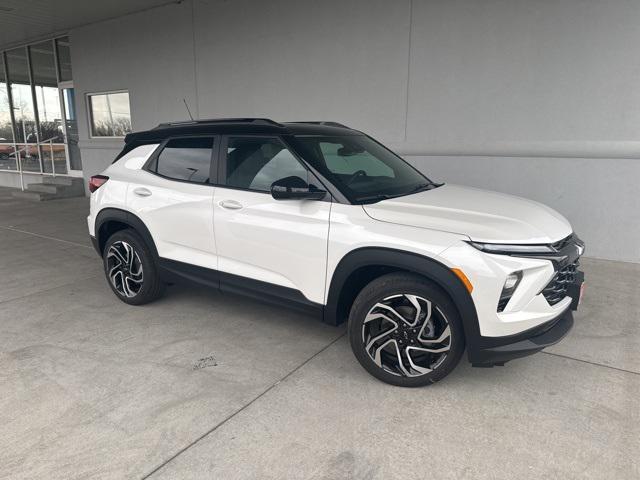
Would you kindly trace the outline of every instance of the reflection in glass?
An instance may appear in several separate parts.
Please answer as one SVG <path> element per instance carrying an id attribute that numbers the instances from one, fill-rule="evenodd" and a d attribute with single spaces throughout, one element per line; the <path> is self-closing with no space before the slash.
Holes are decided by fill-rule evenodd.
<path id="1" fill-rule="evenodd" d="M 4 68 L 2 64 L 2 57 L 0 54 L 0 170 L 17 170 L 15 155 L 15 151 L 13 143 L 13 134 L 7 85 L 4 73 Z"/>
<path id="2" fill-rule="evenodd" d="M 101 136 L 108 137 L 119 137 L 131 132 L 131 123 L 128 92 L 98 94 L 89 96 L 90 109 L 91 115 L 91 132 L 92 136 L 97 137 Z"/>
<path id="3" fill-rule="evenodd" d="M 64 144 L 44 143 L 40 145 L 40 150 L 42 157 L 44 172 L 49 173 L 53 173 L 52 157 L 55 164 L 55 174 L 62 174 L 67 173 L 66 162 L 66 153 Z"/>
<path id="4" fill-rule="evenodd" d="M 32 69 L 32 73 L 40 132 L 39 138 L 41 146 L 40 151 L 42 156 L 44 171 L 48 173 L 52 172 L 52 158 L 55 162 L 55 173 L 66 173 L 66 160 L 64 144 L 63 124 L 59 92 L 57 84 L 55 58 L 52 40 L 29 46 Z"/>
<path id="5" fill-rule="evenodd" d="M 13 102 L 13 106 L 15 122 L 15 138 L 18 149 L 18 157 L 22 162 L 22 168 L 26 171 L 41 171 L 37 142 L 38 140 L 36 129 L 33 101 L 29 79 L 29 73 L 26 48 L 18 48 L 6 52 L 8 69 L 7 75 Z"/>
<path id="6" fill-rule="evenodd" d="M 56 40 L 57 50 L 58 55 L 59 73 L 59 77 L 61 82 L 68 81 L 72 80 L 71 58 L 70 49 L 70 44 L 69 37 L 61 37 Z"/>

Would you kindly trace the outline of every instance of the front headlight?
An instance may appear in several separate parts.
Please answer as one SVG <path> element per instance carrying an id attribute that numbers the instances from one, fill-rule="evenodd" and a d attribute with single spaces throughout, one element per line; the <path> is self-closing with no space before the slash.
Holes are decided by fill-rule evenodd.
<path id="1" fill-rule="evenodd" d="M 527 255 L 544 254 L 552 254 L 557 252 L 550 245 L 542 244 L 529 245 L 523 244 L 498 244 L 469 241 L 467 243 L 477 249 L 486 253 L 512 255 L 523 254 Z"/>

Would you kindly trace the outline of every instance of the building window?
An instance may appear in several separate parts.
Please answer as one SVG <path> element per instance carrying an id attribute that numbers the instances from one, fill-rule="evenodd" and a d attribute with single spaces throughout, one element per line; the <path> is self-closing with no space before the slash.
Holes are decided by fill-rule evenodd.
<path id="1" fill-rule="evenodd" d="M 88 95 L 88 105 L 90 129 L 92 137 L 122 137 L 131 131 L 131 122 L 129 100 L 129 95 L 127 91 L 120 91 L 116 92 L 108 92 Z"/>
<path id="2" fill-rule="evenodd" d="M 12 111 L 8 94 L 8 85 L 4 74 L 4 70 L 0 63 L 0 170 L 16 170 L 17 166 L 12 121 Z M 0 60 L 3 60 L 3 56 L 0 54 Z"/>
<path id="3" fill-rule="evenodd" d="M 61 37 L 56 40 L 58 63 L 59 80 L 62 82 L 72 80 L 72 75 L 71 58 L 69 37 Z"/>
<path id="4" fill-rule="evenodd" d="M 70 45 L 68 37 L 61 37 L 0 52 L 0 170 L 19 170 L 36 173 L 48 173 L 67 174 L 70 162 L 76 170 L 81 170 L 80 150 L 77 146 L 77 125 L 74 102 L 66 97 L 73 96 L 70 59 Z"/>
<path id="5" fill-rule="evenodd" d="M 31 87 L 27 50 L 24 46 L 6 52 L 7 64 L 7 73 L 9 84 L 9 90 L 12 100 L 15 128 L 15 139 L 21 159 L 22 169 L 26 171 L 35 172 L 44 171 L 40 162 L 40 152 L 38 147 L 39 139 L 37 128 L 34 105 Z"/>

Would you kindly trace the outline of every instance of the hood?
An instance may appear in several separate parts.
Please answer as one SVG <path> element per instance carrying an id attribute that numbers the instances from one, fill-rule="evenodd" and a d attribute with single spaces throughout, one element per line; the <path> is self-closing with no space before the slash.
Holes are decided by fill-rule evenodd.
<path id="1" fill-rule="evenodd" d="M 511 195 L 455 185 L 446 184 L 435 189 L 362 206 L 369 216 L 380 221 L 455 233 L 468 236 L 471 240 L 490 243 L 515 243 L 530 244 L 553 243 L 573 233 L 571 226 L 563 216 L 543 204 Z"/>

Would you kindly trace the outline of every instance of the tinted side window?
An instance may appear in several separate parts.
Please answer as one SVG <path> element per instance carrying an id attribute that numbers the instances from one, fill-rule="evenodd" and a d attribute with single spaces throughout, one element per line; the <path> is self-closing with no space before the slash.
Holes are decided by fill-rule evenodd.
<path id="1" fill-rule="evenodd" d="M 150 169 L 160 175 L 174 179 L 188 181 L 195 183 L 208 183 L 209 181 L 212 154 L 213 138 L 199 137 L 188 138 L 172 139 L 165 146 Z"/>
<path id="2" fill-rule="evenodd" d="M 308 171 L 279 140 L 272 138 L 241 137 L 237 138 L 229 138 L 227 149 L 226 174 L 226 185 L 246 189 L 260 191 L 270 191 L 271 185 L 275 181 L 288 176 L 296 176 L 308 183 Z"/>

